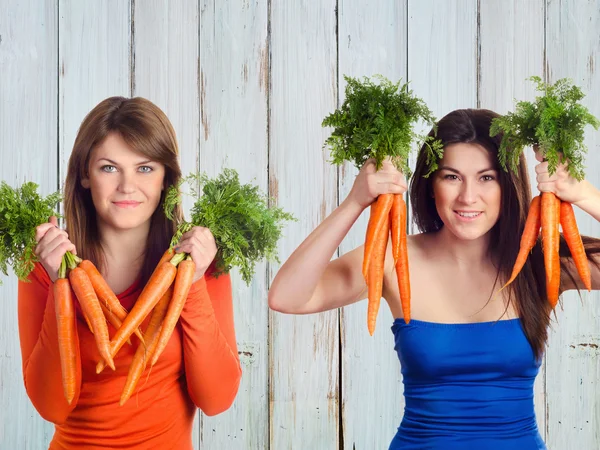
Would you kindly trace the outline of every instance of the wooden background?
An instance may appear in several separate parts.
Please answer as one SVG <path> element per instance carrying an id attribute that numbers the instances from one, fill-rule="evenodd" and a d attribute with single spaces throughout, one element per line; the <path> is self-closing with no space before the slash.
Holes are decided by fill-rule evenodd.
<path id="1" fill-rule="evenodd" d="M 524 79 L 537 74 L 552 82 L 567 75 L 585 90 L 590 111 L 600 118 L 600 0 L 222 0 L 218 1 L 118 0 L 0 0 L 0 175 L 13 186 L 29 180 L 39 183 L 45 195 L 61 186 L 76 132 L 85 114 L 101 100 L 112 95 L 148 97 L 166 111 L 177 131 L 184 174 L 199 169 L 214 175 L 224 167 L 237 168 L 244 182 L 253 181 L 301 220 L 287 227 L 279 249 L 282 261 L 346 195 L 357 171 L 351 167 L 334 168 L 322 146 L 328 132 L 320 123 L 343 99 L 344 74 L 355 76 L 382 74 L 392 79 L 410 80 L 415 93 L 424 99 L 439 118 L 455 108 L 486 107 L 502 113 L 513 107 L 513 99 L 533 99 L 533 85 Z M 382 308 L 374 338 L 367 335 L 365 303 L 317 315 L 292 317 L 268 311 L 267 288 L 278 267 L 261 264 L 249 288 L 234 274 L 235 319 L 244 378 L 232 409 L 217 417 L 198 416 L 194 439 L 197 449 L 386 449 L 400 422 L 403 409 L 401 375 L 393 347 L 390 313 Z M 536 411 L 541 432 L 550 449 L 600 449 L 600 300 L 597 293 L 565 296 L 536 385 Z M 13 274 L 0 287 L 0 449 L 46 449 L 54 428 L 38 416 L 24 392 L 18 339 L 16 280 Z M 599 134 L 588 130 L 588 178 L 598 187 Z M 361 243 L 367 221 L 363 215 L 339 250 L 343 254 Z M 599 223 L 577 211 L 581 232 L 600 237 Z"/>

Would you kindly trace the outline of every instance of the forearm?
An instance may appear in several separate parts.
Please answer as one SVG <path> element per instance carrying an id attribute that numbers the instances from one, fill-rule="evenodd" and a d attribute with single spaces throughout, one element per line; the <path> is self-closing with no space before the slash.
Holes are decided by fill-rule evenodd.
<path id="1" fill-rule="evenodd" d="M 600 222 L 600 192 L 597 188 L 587 181 L 584 181 L 585 185 L 585 190 L 586 194 L 582 200 L 573 204 Z"/>
<path id="2" fill-rule="evenodd" d="M 279 270 L 271 285 L 269 292 L 269 305 L 272 309 L 285 312 L 300 311 L 311 299 L 320 280 L 338 247 L 364 209 L 347 198 L 341 205 L 337 208 L 312 232 L 292 254 Z"/>
<path id="3" fill-rule="evenodd" d="M 202 279 L 195 283 L 194 290 L 188 298 L 180 319 L 183 333 L 184 360 L 188 392 L 193 402 L 207 415 L 216 415 L 228 409 L 236 397 L 241 377 L 241 370 L 233 328 L 233 319 L 230 305 L 225 305 L 223 314 L 217 315 L 212 303 L 223 302 L 231 303 L 231 290 L 226 287 L 212 293 L 216 298 L 211 298 L 205 280 Z M 224 281 L 228 285 L 228 280 L 217 281 L 217 283 Z"/>

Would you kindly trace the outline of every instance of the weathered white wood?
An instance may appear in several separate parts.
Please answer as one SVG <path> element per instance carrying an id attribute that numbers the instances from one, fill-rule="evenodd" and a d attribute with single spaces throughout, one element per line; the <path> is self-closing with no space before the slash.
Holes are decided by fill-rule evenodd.
<path id="1" fill-rule="evenodd" d="M 278 247 L 283 261 L 319 223 L 331 212 L 336 202 L 336 169 L 329 163 L 322 149 L 323 143 L 328 134 L 321 126 L 322 119 L 336 107 L 336 2 L 332 0 L 316 2 L 271 2 L 271 68 L 269 176 L 271 193 L 277 200 L 278 205 L 295 214 L 299 221 L 287 227 L 286 234 Z M 339 340 L 338 311 L 330 311 L 319 315 L 291 316 L 275 313 L 271 315 L 269 368 L 270 376 L 270 448 L 280 450 L 305 448 L 329 450 L 339 447 L 339 369 L 338 352 Z M 277 268 L 273 264 L 271 271 L 273 276 Z"/>
<path id="2" fill-rule="evenodd" d="M 55 1 L 48 1 L 41 5 L 35 1 L 7 0 L 0 7 L 0 158 L 0 178 L 15 188 L 27 181 L 38 183 L 40 194 L 46 195 L 57 190 L 57 108 L 56 103 L 57 89 L 56 74 L 58 25 L 57 20 L 57 5 Z M 37 449 L 46 447 L 54 431 L 54 425 L 41 419 L 25 392 L 23 380 L 18 324 L 17 279 L 10 267 L 7 278 L 1 273 L 0 300 L 0 406 L 0 449 Z"/>
<path id="3" fill-rule="evenodd" d="M 133 28 L 132 67 L 132 97 L 140 96 L 152 101 L 167 115 L 175 130 L 180 152 L 180 164 L 183 176 L 197 171 L 198 163 L 199 138 L 198 37 L 199 20 L 197 3 L 165 0 L 133 1 L 132 24 Z M 192 438 L 195 448 L 202 448 L 199 444 L 199 415 L 196 415 Z M 185 196 L 182 204 L 185 214 L 187 218 L 194 200 L 190 197 Z"/>
<path id="4" fill-rule="evenodd" d="M 107 0 L 92 2 L 74 2 L 59 0 L 59 139 L 60 163 L 59 167 L 61 184 L 64 182 L 68 161 L 78 129 L 86 114 L 101 101 L 113 95 L 130 96 L 130 5 L 128 1 L 118 2 Z"/>
<path id="5" fill-rule="evenodd" d="M 342 385 L 342 424 L 344 449 L 382 449 L 388 447 L 400 423 L 404 404 L 402 382 L 399 362 L 395 352 L 393 335 L 390 329 L 393 319 L 386 302 L 382 300 L 374 336 L 370 336 L 367 329 L 367 302 L 363 301 L 344 308 L 341 315 Z M 344 75 L 359 77 L 380 74 L 395 82 L 400 79 L 406 82 L 407 34 L 406 1 L 394 1 L 380 0 L 375 2 L 339 2 L 339 75 L 339 103 L 343 102 L 345 85 Z M 369 209 L 366 209 L 340 246 L 340 255 L 364 244 Z M 347 163 L 340 170 L 340 203 L 348 195 L 358 171 L 352 164 Z"/>
<path id="6" fill-rule="evenodd" d="M 547 441 L 549 448 L 564 448 L 595 449 L 600 448 L 600 398 L 598 391 L 600 380 L 600 294 L 595 290 L 593 293 L 582 292 L 580 300 L 576 292 L 563 295 L 564 311 L 558 309 L 558 322 L 554 322 L 547 354 L 546 396 L 547 400 Z M 546 43 L 547 73 L 549 83 L 564 77 L 570 78 L 587 93 L 583 101 L 594 115 L 600 118 L 600 74 L 595 64 L 600 58 L 600 48 L 598 39 L 600 26 L 600 9 L 597 1 L 581 1 L 557 2 L 547 3 Z M 595 186 L 600 188 L 600 176 L 597 169 L 600 159 L 597 149 L 600 143 L 600 133 L 587 126 L 586 133 L 586 144 L 590 150 L 586 158 L 586 178 Z M 579 209 L 575 208 L 577 223 L 581 233 L 600 238 L 600 228 L 597 221 Z"/>
<path id="7" fill-rule="evenodd" d="M 339 201 L 346 197 L 357 171 L 348 165 L 336 171 L 321 148 L 328 133 L 320 123 L 343 96 L 343 73 L 359 76 L 381 73 L 395 80 L 408 74 L 412 89 L 425 100 L 439 118 L 454 108 L 482 106 L 502 113 L 513 107 L 513 99 L 533 98 L 533 86 L 525 77 L 543 73 L 543 32 L 546 28 L 546 74 L 550 81 L 569 75 L 587 92 L 586 103 L 600 118 L 597 66 L 600 16 L 597 0 L 530 1 L 420 0 L 357 2 L 327 0 L 323 2 L 280 2 L 261 0 L 229 2 L 133 1 L 116 1 L 74 2 L 62 0 L 42 2 L 4 0 L 0 5 L 0 167 L 1 179 L 15 185 L 30 179 L 39 183 L 45 195 L 62 184 L 76 131 L 88 110 L 110 95 L 142 95 L 156 102 L 170 117 L 178 133 L 184 174 L 199 168 L 214 176 L 224 167 L 236 168 L 244 182 L 254 181 L 277 198 L 278 204 L 295 213 L 301 221 L 288 226 L 279 250 L 282 261 L 337 204 L 339 172 Z M 383 303 L 374 338 L 365 331 L 366 301 L 338 312 L 299 317 L 266 312 L 267 280 L 278 268 L 260 265 L 250 288 L 233 274 L 236 329 L 244 373 L 238 397 L 231 410 L 218 417 L 201 416 L 194 438 L 197 448 L 259 449 L 340 448 L 342 431 L 345 449 L 386 448 L 402 415 L 402 386 L 386 308 Z M 535 386 L 538 422 L 550 448 L 600 448 L 600 410 L 597 389 L 600 379 L 600 297 L 585 293 L 564 295 L 565 307 L 554 324 L 544 368 Z M 0 448 L 46 449 L 54 427 L 40 418 L 24 392 L 17 326 L 16 281 L 11 273 L 0 290 L 0 310 Z M 600 178 L 592 168 L 597 163 L 598 133 L 588 129 L 588 179 L 600 187 Z M 340 255 L 363 243 L 366 213 L 340 247 Z M 599 224 L 576 209 L 581 232 L 600 237 Z"/>
<path id="8" fill-rule="evenodd" d="M 258 185 L 263 193 L 268 194 L 267 100 L 268 90 L 268 15 L 267 2 L 240 0 L 229 2 L 216 2 L 204 0 L 200 2 L 200 156 L 200 168 L 211 176 L 215 176 L 225 168 L 235 169 L 239 173 L 241 182 Z M 242 380 L 234 405 L 226 412 L 216 417 L 201 416 L 200 448 L 241 450 L 268 448 L 268 354 L 268 320 L 266 263 L 256 265 L 255 276 L 248 287 L 235 269 L 232 274 L 236 335 L 243 373 Z"/>
<path id="9" fill-rule="evenodd" d="M 515 99 L 532 101 L 536 94 L 533 83 L 525 80 L 532 75 L 543 76 L 544 58 L 544 0 L 514 0 L 502 2 L 480 2 L 480 27 L 479 106 L 502 114 L 515 109 Z M 534 386 L 537 422 L 541 435 L 545 438 L 546 427 L 545 364 L 542 365 Z M 529 165 L 530 180 L 533 194 L 537 192 L 534 167 L 537 162 L 533 156 L 533 152 L 529 148 L 526 154 Z"/>
<path id="10" fill-rule="evenodd" d="M 477 107 L 477 0 L 454 0 L 443 2 L 432 0 L 408 0 L 408 77 L 415 95 L 423 99 L 439 120 L 454 109 Z M 417 232 L 416 226 L 412 223 L 412 214 L 409 207 L 409 224 L 413 233 Z M 429 132 L 429 127 L 416 127 L 423 132 Z M 414 152 L 411 167 L 415 166 L 416 152 Z"/>

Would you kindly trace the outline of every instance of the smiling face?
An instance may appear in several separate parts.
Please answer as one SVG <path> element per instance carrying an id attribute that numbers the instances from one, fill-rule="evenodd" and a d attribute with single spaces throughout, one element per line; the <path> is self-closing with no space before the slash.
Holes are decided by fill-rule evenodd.
<path id="1" fill-rule="evenodd" d="M 444 154 L 433 180 L 433 194 L 437 211 L 445 229 L 456 237 L 463 240 L 474 240 L 487 234 L 494 226 L 498 220 L 501 206 L 501 190 L 498 178 L 498 174 L 492 157 L 487 150 L 478 144 L 458 143 L 449 145 L 444 148 Z"/>
<path id="2" fill-rule="evenodd" d="M 117 230 L 127 230 L 139 228 L 149 228 L 151 218 L 160 201 L 165 173 L 165 168 L 163 164 L 150 160 L 140 153 L 133 151 L 118 133 L 111 133 L 92 152 L 88 168 L 89 177 L 82 179 L 83 188 L 90 189 L 97 216 L 99 228 L 111 228 Z"/>

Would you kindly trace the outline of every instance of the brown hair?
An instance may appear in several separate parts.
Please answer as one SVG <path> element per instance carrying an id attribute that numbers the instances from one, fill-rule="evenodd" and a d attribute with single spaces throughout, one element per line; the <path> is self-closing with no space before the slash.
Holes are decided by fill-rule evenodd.
<path id="1" fill-rule="evenodd" d="M 470 143 L 479 144 L 491 154 L 496 163 L 501 191 L 501 208 L 498 221 L 490 231 L 491 235 L 489 251 L 498 265 L 497 277 L 500 281 L 509 279 L 520 247 L 520 240 L 524 227 L 532 196 L 525 157 L 521 153 L 517 173 L 503 170 L 498 163 L 498 152 L 502 135 L 491 137 L 489 132 L 492 120 L 500 115 L 492 111 L 484 109 L 461 109 L 449 113 L 437 123 L 437 138 L 441 140 L 444 147 L 456 143 Z M 540 237 L 538 241 L 520 274 L 508 288 L 508 302 L 514 301 L 525 333 L 537 359 L 541 359 L 548 336 L 548 327 L 552 310 L 546 298 L 545 271 Z M 425 178 L 428 169 L 426 147 L 422 147 L 418 156 L 415 172 L 410 185 L 410 200 L 413 213 L 413 219 L 421 232 L 436 232 L 444 226 L 438 214 L 432 194 L 432 176 Z M 571 255 L 561 234 L 560 250 L 561 268 L 573 281 L 573 274 L 565 265 L 565 259 Z M 587 255 L 600 253 L 600 240 L 587 237 L 582 237 Z M 433 128 L 428 135 L 435 136 Z"/>
<path id="2" fill-rule="evenodd" d="M 133 150 L 142 154 L 151 160 L 161 163 L 165 166 L 164 188 L 159 204 L 152 217 L 141 273 L 142 283 L 147 281 L 162 254 L 167 248 L 178 224 L 182 218 L 181 207 L 177 208 L 175 221 L 168 220 L 162 210 L 167 187 L 175 184 L 181 179 L 181 171 L 178 161 L 178 147 L 173 127 L 163 111 L 147 99 L 139 98 L 110 97 L 102 101 L 87 114 L 78 131 L 69 161 L 64 190 L 64 212 L 70 239 L 77 248 L 78 256 L 88 259 L 98 266 L 101 271 L 105 266 L 105 257 L 100 245 L 95 211 L 90 191 L 82 187 L 81 180 L 87 177 L 91 152 L 97 146 L 111 133 L 118 133 Z"/>

